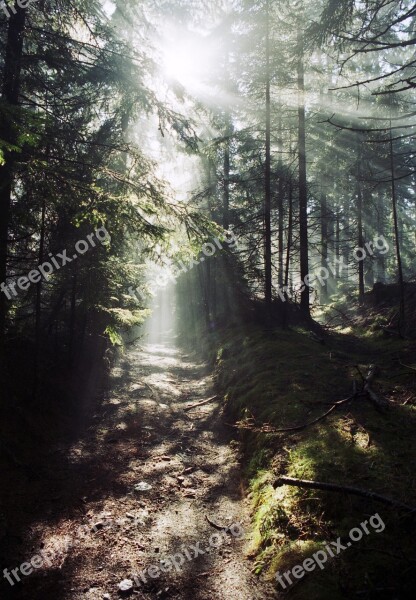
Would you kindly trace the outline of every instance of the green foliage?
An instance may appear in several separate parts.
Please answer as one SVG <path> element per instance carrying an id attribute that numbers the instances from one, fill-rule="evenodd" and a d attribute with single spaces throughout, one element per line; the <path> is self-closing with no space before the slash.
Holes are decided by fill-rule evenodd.
<path id="1" fill-rule="evenodd" d="M 129 295 L 129 287 L 144 287 L 146 259 L 157 255 L 156 246 L 165 244 L 169 233 L 186 225 L 193 215 L 197 224 L 208 221 L 172 201 L 171 190 L 161 177 L 147 140 L 169 135 L 188 152 L 195 152 L 198 140 L 193 120 L 158 96 L 151 21 L 154 17 L 150 3 L 125 2 L 109 17 L 97 0 L 76 0 L 68 4 L 52 1 L 38 4 L 30 12 L 30 26 L 24 30 L 24 59 L 21 64 L 19 106 L 0 101 L 0 168 L 11 159 L 13 184 L 11 196 L 13 219 L 9 224 L 8 275 L 23 275 L 66 250 L 70 260 L 64 267 L 55 270 L 48 280 L 31 286 L 7 303 L 6 341 L 21 337 L 36 349 L 37 379 L 46 384 L 52 364 L 72 366 L 86 357 L 78 357 L 79 347 L 88 354 L 91 345 L 103 351 L 105 341 L 120 346 L 123 334 L 129 329 L 142 324 L 148 314 L 141 301 Z M 75 243 L 88 238 L 103 225 L 111 237 L 73 259 Z M 9 24 L 4 23 L 2 38 L 4 48 Z"/>
<path id="2" fill-rule="evenodd" d="M 104 333 L 107 335 L 110 342 L 113 346 L 122 346 L 123 342 L 122 338 L 118 332 L 115 328 L 111 326 L 107 326 Z"/>

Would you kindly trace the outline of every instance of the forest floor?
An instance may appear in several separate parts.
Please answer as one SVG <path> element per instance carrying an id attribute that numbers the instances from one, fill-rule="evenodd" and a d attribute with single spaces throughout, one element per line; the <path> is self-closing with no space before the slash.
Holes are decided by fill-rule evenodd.
<path id="1" fill-rule="evenodd" d="M 9 481 L 6 472 L 3 482 L 10 486 L 4 493 L 8 515 L 1 538 L 8 543 L 0 556 L 2 568 L 14 569 L 24 562 L 44 563 L 27 577 L 17 572 L 22 581 L 11 586 L 3 579 L 1 597 L 22 600 L 94 600 L 120 597 L 119 584 L 124 580 L 133 580 L 134 585 L 126 595 L 139 598 L 160 598 L 204 600 L 258 600 L 277 597 L 275 589 L 252 574 L 252 566 L 245 554 L 246 540 L 239 534 L 250 529 L 250 508 L 247 502 L 237 454 L 230 440 L 230 430 L 223 421 L 220 399 L 214 395 L 212 379 L 208 367 L 169 344 L 129 347 L 112 371 L 109 388 L 96 406 L 90 422 L 78 438 L 49 448 L 46 456 L 33 456 L 31 473 Z M 215 526 L 235 526 L 228 531 L 216 530 Z"/>
<path id="2" fill-rule="evenodd" d="M 367 323 L 365 327 L 347 328 L 332 331 L 322 340 L 305 329 L 277 330 L 269 336 L 257 326 L 235 327 L 221 333 L 212 345 L 215 350 L 215 374 L 217 385 L 224 395 L 224 410 L 230 423 L 240 422 L 240 451 L 244 453 L 253 511 L 250 554 L 255 558 L 254 570 L 272 579 L 322 551 L 331 540 L 342 539 L 349 549 L 328 562 L 321 571 L 316 569 L 284 590 L 292 600 L 341 600 L 355 598 L 362 600 L 406 600 L 414 597 L 416 578 L 416 557 L 414 551 L 415 519 L 413 510 L 402 510 L 348 494 L 285 485 L 274 488 L 275 479 L 282 476 L 355 487 L 374 492 L 412 507 L 416 507 L 415 462 L 416 389 L 415 340 L 386 336 Z M 351 548 L 347 545 L 350 531 L 378 511 L 385 524 L 384 532 L 367 535 Z M 373 388 L 386 405 L 382 411 L 373 405 L 366 396 L 355 396 L 373 363 L 380 369 Z M 324 416 L 341 399 L 341 404 Z"/>
<path id="3" fill-rule="evenodd" d="M 284 592 L 294 600 L 345 600 L 407 600 L 414 595 L 416 573 L 414 549 L 415 513 L 406 514 L 363 498 L 286 486 L 274 490 L 273 483 L 279 475 L 361 487 L 415 507 L 416 343 L 362 330 L 332 332 L 323 342 L 306 330 L 277 330 L 270 336 L 257 326 L 247 325 L 212 334 L 209 341 L 210 365 L 168 343 L 129 346 L 114 367 L 105 386 L 93 371 L 84 394 L 57 395 L 30 411 L 10 402 L 0 413 L 0 469 L 3 477 L 0 492 L 0 592 L 1 600 L 109 600 L 121 597 L 120 582 L 131 588 L 127 595 L 143 599 L 246 600 L 278 598 L 274 575 L 297 566 L 332 540 L 348 539 L 349 531 L 379 510 L 386 530 L 373 533 Z M 353 400 L 314 425 L 298 431 L 272 434 L 271 429 L 307 423 L 327 411 L 330 405 L 351 395 L 354 379 L 359 390 L 360 378 L 374 362 L 381 370 L 374 389 L 388 401 L 388 410 L 380 412 L 364 398 Z M 29 560 L 37 565 L 27 577 L 21 573 L 30 569 Z M 80 414 L 67 401 L 74 396 Z M 241 430 L 229 427 L 240 420 Z M 254 423 L 261 431 L 245 429 Z M 220 532 L 214 525 L 231 529 Z"/>

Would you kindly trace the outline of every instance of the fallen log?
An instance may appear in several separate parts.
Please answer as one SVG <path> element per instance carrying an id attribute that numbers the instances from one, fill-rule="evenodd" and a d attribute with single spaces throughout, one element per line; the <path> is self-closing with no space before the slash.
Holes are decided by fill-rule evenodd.
<path id="1" fill-rule="evenodd" d="M 275 489 L 284 485 L 299 487 L 303 488 L 318 489 L 324 491 L 335 492 L 359 496 L 362 497 L 404 510 L 411 512 L 416 512 L 416 508 L 405 504 L 399 501 L 394 500 L 373 492 L 359 488 L 348 486 L 343 486 L 336 484 L 309 480 L 305 480 L 283 476 L 279 476 L 272 485 Z"/>

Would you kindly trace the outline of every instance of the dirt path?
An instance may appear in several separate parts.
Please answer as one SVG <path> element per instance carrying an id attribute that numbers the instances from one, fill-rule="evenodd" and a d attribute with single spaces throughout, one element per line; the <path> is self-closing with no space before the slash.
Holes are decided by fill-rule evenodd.
<path id="1" fill-rule="evenodd" d="M 67 600 L 119 598 L 118 584 L 123 580 L 133 580 L 132 597 L 151 599 L 162 598 L 204 600 L 257 600 L 276 597 L 273 588 L 261 583 L 250 571 L 251 564 L 244 556 L 244 540 L 239 539 L 242 529 L 249 529 L 248 508 L 244 503 L 239 465 L 221 420 L 219 403 L 214 399 L 189 411 L 183 409 L 213 397 L 212 381 L 206 367 L 167 344 L 131 348 L 112 372 L 110 389 L 86 434 L 71 447 L 58 449 L 67 456 L 67 464 L 60 474 L 62 485 L 51 490 L 53 504 L 48 518 L 32 524 L 30 532 L 32 555 L 26 556 L 27 562 L 42 549 L 44 564 L 11 590 L 13 598 Z M 207 521 L 207 517 L 218 526 L 235 526 L 229 532 L 219 531 Z"/>

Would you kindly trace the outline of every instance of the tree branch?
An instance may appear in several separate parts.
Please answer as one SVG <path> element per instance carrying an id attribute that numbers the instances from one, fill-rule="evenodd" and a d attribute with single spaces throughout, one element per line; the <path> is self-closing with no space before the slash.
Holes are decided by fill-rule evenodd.
<path id="1" fill-rule="evenodd" d="M 377 501 L 389 506 L 392 506 L 412 513 L 416 512 L 416 508 L 395 500 L 386 497 L 379 494 L 358 488 L 323 482 L 309 480 L 305 480 L 284 476 L 280 476 L 273 484 L 274 488 L 280 487 L 286 485 L 310 489 L 317 489 L 325 491 L 342 493 L 354 495 Z"/>

